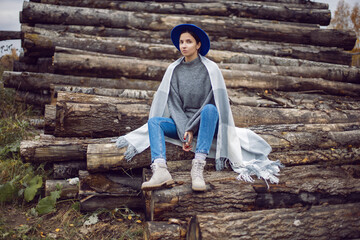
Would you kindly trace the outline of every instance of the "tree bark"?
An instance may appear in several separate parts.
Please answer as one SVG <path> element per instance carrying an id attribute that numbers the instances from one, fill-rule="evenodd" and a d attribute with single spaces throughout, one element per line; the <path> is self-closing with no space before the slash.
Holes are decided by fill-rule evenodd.
<path id="1" fill-rule="evenodd" d="M 220 69 L 225 69 L 239 71 L 245 71 L 256 72 L 269 73 L 282 76 L 296 77 L 307 78 L 318 78 L 326 80 L 341 82 L 356 83 L 360 84 L 360 69 L 353 67 L 348 67 L 336 65 L 331 66 L 292 66 L 278 65 L 274 62 L 270 61 L 268 65 L 258 64 L 241 64 L 223 63 L 219 63 L 218 65 Z"/>
<path id="2" fill-rule="evenodd" d="M 273 151 L 270 155 L 270 159 L 279 159 L 284 165 L 323 163 L 331 163 L 336 164 L 343 163 L 356 162 L 360 157 L 359 153 L 360 139 L 360 130 L 337 132 L 319 132 L 317 133 L 299 132 L 260 134 L 271 146 Z M 148 166 L 151 158 L 149 150 L 137 156 L 131 161 L 126 161 L 124 154 L 127 148 L 119 149 L 113 144 L 92 144 L 88 145 L 87 154 L 87 169 L 90 171 L 99 171 L 136 168 Z M 187 154 L 179 147 L 167 143 L 167 158 L 173 160 L 179 160 L 192 159 L 192 153 Z M 174 168 L 188 170 L 188 167 L 192 164 L 182 161 L 179 163 L 170 163 L 176 166 L 170 168 Z M 209 165 L 214 169 L 214 164 Z"/>
<path id="3" fill-rule="evenodd" d="M 86 161 L 71 161 L 69 162 L 55 162 L 53 165 L 53 178 L 56 179 L 64 179 L 77 177 L 78 175 L 79 170 L 86 170 Z"/>
<path id="4" fill-rule="evenodd" d="M 89 91 L 101 95 L 106 95 L 106 89 L 113 89 L 111 94 L 120 94 L 119 96 L 135 97 L 137 96 L 146 98 L 152 94 L 151 90 L 156 90 L 160 82 L 156 81 L 129 79 L 124 78 L 120 79 L 90 78 L 86 77 L 51 74 L 33 73 L 25 72 L 21 73 L 4 71 L 3 78 L 5 87 L 10 87 L 28 91 L 51 90 L 50 85 L 72 85 L 73 87 L 67 87 L 63 90 L 71 89 L 74 91 L 82 89 L 82 87 L 92 87 Z M 269 93 L 264 93 L 259 90 L 232 89 L 228 88 L 228 93 L 232 103 L 236 105 L 259 106 L 290 107 L 295 107 L 312 110 L 326 110 L 330 109 L 347 110 L 359 110 L 360 106 L 358 98 L 340 98 L 337 96 L 322 95 L 306 92 L 305 93 L 283 92 L 273 91 Z M 88 92 L 85 88 L 83 92 Z M 137 88 L 141 91 L 136 91 Z M 127 90 L 123 88 L 129 88 Z"/>
<path id="5" fill-rule="evenodd" d="M 279 108 L 268 108 L 260 107 L 256 108 L 252 107 L 237 105 L 239 106 L 232 106 L 232 111 L 234 119 L 236 126 L 241 127 L 247 127 L 259 125 L 291 124 L 321 124 L 344 123 L 358 122 L 358 111 L 346 110 L 341 111 L 333 110 L 322 111 L 316 110 L 312 111 L 299 109 Z"/>
<path id="6" fill-rule="evenodd" d="M 129 55 L 144 58 L 163 58 L 167 59 L 172 58 L 177 58 L 180 56 L 178 52 L 167 39 L 169 35 L 163 36 L 157 36 L 160 32 L 134 30 L 131 35 L 126 33 L 110 38 L 99 38 L 98 35 L 104 33 L 93 33 L 96 36 L 84 35 L 85 34 L 92 34 L 83 28 L 80 33 L 71 33 L 71 29 L 79 26 L 68 26 L 61 31 L 48 30 L 41 28 L 22 26 L 22 31 L 24 34 L 24 46 L 27 56 L 35 56 L 48 55 L 54 52 L 54 46 L 73 48 L 111 54 Z M 224 39 L 220 41 L 215 39 L 211 41 L 211 49 L 221 51 L 229 51 L 237 53 L 243 53 L 300 59 L 346 65 L 351 65 L 352 55 L 338 48 L 319 47 L 296 44 L 276 43 L 244 40 Z M 307 62 L 296 60 L 294 61 L 275 58 L 268 59 L 277 64 L 281 63 L 283 64 L 287 63 L 294 65 L 298 62 L 303 65 Z M 216 56 L 207 55 L 216 61 Z M 229 56 L 227 61 L 233 61 Z M 240 61 L 238 58 L 233 60 Z"/>
<path id="7" fill-rule="evenodd" d="M 110 136 L 121 136 L 141 126 L 147 122 L 149 110 L 150 110 L 149 105 L 134 102 L 134 99 L 124 99 L 122 103 L 116 104 L 112 104 L 100 103 L 96 104 L 80 103 L 65 103 L 57 104 L 57 117 L 58 121 L 54 131 L 54 135 L 60 137 L 78 136 L 87 137 L 85 136 L 96 138 Z"/>
<path id="8" fill-rule="evenodd" d="M 19 31 L 0 31 L 0 41 L 16 39 L 21 39 L 21 32 Z"/>
<path id="9" fill-rule="evenodd" d="M 217 16 L 233 16 L 249 18 L 274 20 L 281 21 L 308 23 L 326 25 L 330 24 L 331 14 L 329 10 L 321 9 L 305 9 L 298 5 L 298 8 L 292 8 L 284 4 L 282 5 L 269 5 L 265 2 L 258 2 L 254 3 L 248 2 L 233 2 L 231 3 L 217 2 L 202 4 L 204 3 L 185 3 L 179 4 L 175 2 L 168 3 L 148 2 L 128 2 L 106 1 L 97 2 L 91 1 L 83 2 L 77 2 L 65 0 L 60 1 L 48 0 L 42 0 L 41 3 L 50 4 L 54 4 L 70 6 L 98 8 L 128 11 L 153 13 L 170 14 L 206 15 Z"/>
<path id="10" fill-rule="evenodd" d="M 356 36 L 354 32 L 349 31 L 322 29 L 315 29 L 311 27 L 298 26 L 265 20 L 248 20 L 238 19 L 234 20 L 221 17 L 216 18 L 200 16 L 181 16 L 160 14 L 142 13 L 144 14 L 122 11 L 115 11 L 104 9 L 94 9 L 74 7 L 56 6 L 54 5 L 25 2 L 23 6 L 22 17 L 22 23 L 36 23 L 85 25 L 96 26 L 103 25 L 107 27 L 121 28 L 126 27 L 148 30 L 169 30 L 181 22 L 195 23 L 211 35 L 224 36 L 232 38 L 245 38 L 261 40 L 267 40 L 324 46 L 344 48 L 346 50 L 351 50 L 354 46 L 356 40 Z M 226 31 L 226 29 L 231 29 L 231 31 Z"/>
<path id="11" fill-rule="evenodd" d="M 311 2 L 309 2 L 305 0 L 262 0 L 262 2 L 266 2 L 268 4 L 278 5 L 279 4 L 293 4 L 294 6 L 291 7 L 295 7 L 295 5 L 300 5 L 304 7 L 315 8 L 324 9 L 328 9 L 329 7 L 329 5 L 325 3 Z M 219 1 L 210 0 L 198 1 L 200 0 L 175 0 L 174 2 L 217 2 Z M 157 0 L 157 2 L 165 2 L 168 0 Z M 230 2 L 227 0 L 219 0 L 222 2 Z M 256 0 L 247 0 L 251 2 L 254 1 L 258 1 Z"/>
<path id="12" fill-rule="evenodd" d="M 176 224 L 165 222 L 151 222 L 147 221 L 146 223 L 145 221 L 144 232 L 144 240 L 175 240 L 173 239 L 181 240 L 185 240 L 186 236 L 186 229 L 185 227 L 178 224 Z"/>
<path id="13" fill-rule="evenodd" d="M 150 102 L 145 100 L 118 98 L 107 97 L 76 93 L 58 93 L 54 135 L 59 137 L 62 136 L 90 136 L 97 137 L 120 136 L 145 124 L 147 120 L 150 107 Z M 360 116 L 359 111 L 349 110 L 328 110 L 324 111 L 320 110 L 305 110 L 293 108 L 277 108 L 253 107 L 238 105 L 231 105 L 232 112 L 236 127 L 247 127 L 261 125 L 294 124 L 323 124 L 346 123 L 357 123 Z M 51 121 L 45 121 L 46 124 Z"/>
<path id="14" fill-rule="evenodd" d="M 59 186 L 61 190 L 60 199 L 75 199 L 78 197 L 79 189 L 79 185 L 77 184 L 71 184 L 66 180 L 46 180 L 45 185 L 45 196 L 50 196 L 51 192 L 54 191 L 58 190 L 58 188 Z"/>
<path id="15" fill-rule="evenodd" d="M 169 63 L 157 61 L 153 61 L 133 59 L 128 59 L 106 56 L 98 56 L 95 58 L 90 55 L 76 55 L 61 53 L 55 53 L 54 63 L 56 71 L 67 74 L 78 75 L 96 76 L 117 77 L 125 77 L 147 79 L 160 81 Z M 273 89 L 285 91 L 293 91 L 320 90 L 330 94 L 341 95 L 357 96 L 360 91 L 360 85 L 347 83 L 329 81 L 319 78 L 308 78 L 281 76 L 259 72 L 228 70 L 223 69 L 222 71 L 227 87 L 234 88 L 244 87 L 248 88 L 265 89 Z"/>
<path id="16" fill-rule="evenodd" d="M 49 105 L 45 105 L 44 118 L 44 134 L 50 134 L 54 132 L 56 125 L 56 105 L 51 105 L 47 104 Z"/>
<path id="17" fill-rule="evenodd" d="M 144 99 L 152 99 L 155 93 L 155 91 L 147 90 L 125 89 L 102 88 L 88 87 L 69 86 L 61 85 L 53 85 L 49 87 L 51 88 L 51 90 L 56 96 L 58 92 L 62 92 L 81 93 L 94 95 L 103 96 L 114 97 L 123 98 Z"/>
<path id="18" fill-rule="evenodd" d="M 360 161 L 360 147 L 355 147 L 350 146 L 346 147 L 339 147 L 327 149 L 304 150 L 274 151 L 269 154 L 269 158 L 273 160 L 278 160 L 282 163 L 287 166 L 301 165 L 312 164 L 326 164 L 333 165 L 350 164 L 354 164 Z"/>
<path id="19" fill-rule="evenodd" d="M 166 69 L 170 63 L 166 62 L 124 58 L 120 58 L 116 55 L 104 57 L 99 55 L 95 57 L 91 55 L 76 55 L 61 53 L 55 53 L 54 59 L 55 73 L 59 73 L 71 75 L 77 75 L 93 77 L 100 77 L 119 78 L 123 77 L 155 80 L 159 81 L 161 80 Z"/>
<path id="20" fill-rule="evenodd" d="M 168 36 L 169 32 L 164 30 L 154 31 L 142 30 L 138 29 L 116 28 L 110 28 L 102 26 L 93 26 L 71 25 L 49 24 L 32 24 L 35 26 L 36 32 L 41 31 L 40 29 L 45 29 L 58 32 L 68 33 L 74 33 L 79 34 L 92 35 L 100 37 L 115 37 L 113 38 L 122 37 L 127 38 L 146 39 L 146 42 L 152 41 L 150 39 L 153 35 L 155 42 L 164 41 L 170 45 L 171 41 Z M 21 29 L 22 27 L 22 32 L 32 33 L 27 31 L 33 27 L 29 27 L 27 23 L 23 23 Z"/>
<path id="21" fill-rule="evenodd" d="M 104 175 L 100 174 L 90 174 L 85 171 L 81 171 L 79 175 L 80 181 L 80 191 L 79 189 L 80 207 L 81 211 L 94 211 L 100 208 L 112 209 L 126 207 L 133 209 L 139 209 L 143 208 L 144 204 L 140 194 L 141 178 L 135 177 L 127 177 L 111 174 Z"/>
<path id="22" fill-rule="evenodd" d="M 151 159 L 150 148 L 141 153 L 136 155 L 131 161 L 126 161 L 124 154 L 127 148 L 117 148 L 114 142 L 110 144 L 92 144 L 88 145 L 87 154 L 87 169 L 92 172 L 100 172 L 125 169 L 129 169 L 145 167 L 149 166 L 151 163 Z M 178 160 L 193 159 L 193 153 L 183 151 L 181 147 L 166 143 L 167 152 L 167 158 L 173 160 Z"/>
<path id="23" fill-rule="evenodd" d="M 20 72 L 28 72 L 47 73 L 52 73 L 54 72 L 54 68 L 52 64 L 52 59 L 50 58 L 38 58 L 35 64 L 28 64 L 24 62 L 18 61 L 14 61 L 13 70 L 13 71 Z"/>
<path id="24" fill-rule="evenodd" d="M 15 88 L 21 90 L 27 91 L 50 90 L 50 85 L 67 85 L 100 88 L 123 89 L 128 89 L 149 90 L 156 91 L 160 83 L 159 81 L 154 81 L 135 79 L 127 78 L 123 77 L 117 78 L 100 78 L 80 76 L 63 75 L 59 74 L 43 73 L 21 72 L 16 72 L 4 71 L 3 76 L 4 86 L 10 88 Z"/>
<path id="25" fill-rule="evenodd" d="M 34 105 L 44 107 L 45 105 L 50 103 L 51 99 L 50 95 L 46 94 L 29 92 L 21 91 L 17 90 L 19 91 L 16 91 L 15 100 L 19 102 L 22 102 L 26 104 Z"/>
<path id="26" fill-rule="evenodd" d="M 132 38 L 100 38 L 96 36 L 82 35 L 71 33 L 56 32 L 37 28 L 27 27 L 23 27 L 24 35 L 24 43 L 23 45 L 26 50 L 26 55 L 38 57 L 52 55 L 56 47 L 72 48 L 101 53 L 131 56 L 150 59 L 176 59 L 180 57 L 180 53 L 174 46 L 156 39 Z M 216 62 L 239 63 L 254 62 L 269 64 L 299 66 L 319 66 L 323 65 L 329 67 L 330 65 L 325 63 L 331 63 L 347 65 L 351 65 L 352 54 L 339 49 L 323 47 L 308 46 L 296 44 L 277 44 L 266 42 L 235 40 L 224 40 L 220 42 L 212 41 L 212 49 L 207 56 Z M 262 55 L 266 55 L 266 59 L 262 59 Z"/>
<path id="27" fill-rule="evenodd" d="M 71 161 L 76 160 L 81 161 L 85 161 L 86 157 L 87 145 L 93 143 L 109 143 L 112 139 L 108 138 L 98 139 L 82 139 L 70 138 L 64 139 L 60 138 L 56 138 L 52 136 L 52 137 L 40 141 L 26 140 L 22 141 L 20 145 L 20 152 L 22 159 L 28 162 L 48 162 Z"/>
<path id="28" fill-rule="evenodd" d="M 359 187 L 359 182 L 355 175 L 351 175 L 350 169 L 357 169 L 356 165 L 348 169 L 344 169 L 340 167 L 329 167 L 311 165 L 307 166 L 287 167 L 282 170 L 279 184 L 270 184 L 269 190 L 265 182 L 258 180 L 251 184 L 236 180 L 236 173 L 223 171 L 221 172 L 204 172 L 204 178 L 206 182 L 207 191 L 200 193 L 196 193 L 191 190 L 191 180 L 189 172 L 176 172 L 171 174 L 176 183 L 175 187 L 168 189 L 156 190 L 145 195 L 145 201 L 148 207 L 147 212 L 150 221 L 163 221 L 175 216 L 180 219 L 185 219 L 189 217 L 203 213 L 214 213 L 221 212 L 226 213 L 244 211 L 251 211 L 252 214 L 254 210 L 281 208 L 286 208 L 294 206 L 309 206 L 322 204 L 345 203 L 354 202 L 358 201 Z M 149 176 L 144 179 L 149 179 Z"/>
<path id="29" fill-rule="evenodd" d="M 249 212 L 199 214 L 191 220 L 187 235 L 187 239 L 195 240 L 200 239 L 206 240 L 209 239 L 301 239 L 355 239 L 360 237 L 360 217 L 359 203 L 352 203 L 350 204 L 327 205 L 321 206 L 314 206 L 309 209 L 300 208 L 268 210 Z"/>

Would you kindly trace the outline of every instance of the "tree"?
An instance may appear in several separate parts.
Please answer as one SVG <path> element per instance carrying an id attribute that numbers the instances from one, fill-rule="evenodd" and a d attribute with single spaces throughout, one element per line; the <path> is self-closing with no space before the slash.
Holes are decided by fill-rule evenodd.
<path id="1" fill-rule="evenodd" d="M 353 25 L 354 30 L 359 38 L 360 36 L 360 7 L 358 1 L 354 6 L 350 16 L 351 21 Z"/>
<path id="2" fill-rule="evenodd" d="M 345 0 L 340 0 L 338 3 L 337 8 L 335 11 L 334 16 L 331 20 L 330 25 L 329 27 L 337 29 L 350 29 L 350 22 L 351 24 L 350 15 L 350 8 L 349 4 L 344 1 Z"/>
<path id="3" fill-rule="evenodd" d="M 360 10 L 359 3 L 355 3 L 355 4 L 352 10 L 350 12 L 350 7 L 348 3 L 347 4 L 344 0 L 340 0 L 338 3 L 337 8 L 329 26 L 331 28 L 348 30 L 352 30 L 356 32 L 357 38 L 354 48 L 351 52 L 356 54 L 353 57 L 352 65 L 355 66 L 360 66 Z"/>

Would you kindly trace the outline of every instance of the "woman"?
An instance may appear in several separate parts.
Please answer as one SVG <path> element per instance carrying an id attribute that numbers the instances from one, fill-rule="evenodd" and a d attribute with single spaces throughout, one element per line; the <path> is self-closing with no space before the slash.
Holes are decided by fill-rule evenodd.
<path id="1" fill-rule="evenodd" d="M 117 147 L 123 147 L 128 146 L 125 156 L 129 161 L 134 155 L 143 151 L 150 145 L 152 162 L 151 166 L 153 174 L 150 180 L 142 185 L 142 190 L 151 190 L 173 184 L 173 180 L 166 167 L 166 158 L 165 141 L 182 146 L 184 151 L 189 151 L 195 149 L 195 156 L 192 162 L 191 176 L 192 180 L 192 190 L 197 191 L 204 191 L 206 187 L 203 177 L 203 170 L 208 156 L 216 159 L 216 170 L 223 169 L 225 160 L 229 160 L 231 166 L 235 172 L 239 173 L 238 179 L 252 182 L 251 174 L 277 184 L 278 180 L 277 175 L 281 165 L 278 161 L 274 162 L 266 158 L 272 148 L 260 137 L 250 130 L 237 128 L 235 126 L 229 103 L 225 84 L 221 72 L 215 63 L 204 57 L 210 49 L 210 41 L 206 33 L 200 28 L 191 24 L 182 24 L 175 27 L 171 32 L 171 38 L 173 43 L 183 56 L 168 67 L 161 83 L 155 95 L 151 108 L 148 123 L 117 140 Z"/>

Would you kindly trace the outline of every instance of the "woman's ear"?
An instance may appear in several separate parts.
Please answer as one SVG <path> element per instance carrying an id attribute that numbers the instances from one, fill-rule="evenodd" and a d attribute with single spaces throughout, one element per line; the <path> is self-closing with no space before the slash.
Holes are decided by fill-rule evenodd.
<path id="1" fill-rule="evenodd" d="M 198 51 L 201 47 L 201 42 L 198 42 L 196 47 Z"/>

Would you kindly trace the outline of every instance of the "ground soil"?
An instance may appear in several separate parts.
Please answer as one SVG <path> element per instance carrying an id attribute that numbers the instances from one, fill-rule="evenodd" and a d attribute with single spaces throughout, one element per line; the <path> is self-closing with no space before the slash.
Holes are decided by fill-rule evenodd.
<path id="1" fill-rule="evenodd" d="M 56 210 L 52 213 L 41 216 L 35 216 L 31 214 L 31 208 L 35 207 L 35 204 L 28 204 L 24 206 L 20 204 L 6 204 L 0 205 L 0 239 L 78 239 L 129 239 L 138 240 L 143 239 L 143 218 L 142 213 L 134 213 L 138 216 L 129 219 L 128 215 L 124 215 L 114 214 L 113 211 L 103 211 L 97 215 L 98 221 L 94 224 L 85 226 L 85 223 L 93 213 L 82 213 L 74 208 L 74 202 L 57 203 Z"/>

